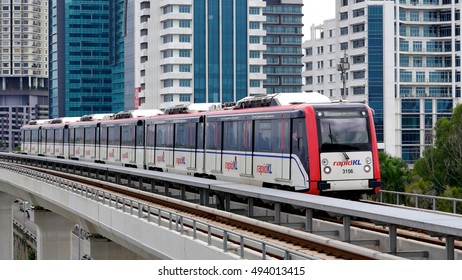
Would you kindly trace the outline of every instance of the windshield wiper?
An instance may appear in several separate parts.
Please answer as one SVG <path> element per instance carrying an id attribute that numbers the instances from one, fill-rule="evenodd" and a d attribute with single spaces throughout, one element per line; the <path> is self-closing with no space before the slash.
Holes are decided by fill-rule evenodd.
<path id="1" fill-rule="evenodd" d="M 329 137 L 331 140 L 331 144 L 339 144 L 339 143 L 335 135 L 332 134 L 331 128 L 331 124 L 329 122 Z M 349 161 L 349 157 L 346 152 L 342 151 L 342 153 L 347 161 L 348 159 Z"/>

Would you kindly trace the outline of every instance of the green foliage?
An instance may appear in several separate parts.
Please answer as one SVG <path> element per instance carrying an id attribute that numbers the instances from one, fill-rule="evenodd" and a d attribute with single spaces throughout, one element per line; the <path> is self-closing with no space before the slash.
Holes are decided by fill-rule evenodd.
<path id="1" fill-rule="evenodd" d="M 379 157 L 381 173 L 382 187 L 385 190 L 403 192 L 405 187 L 411 180 L 411 173 L 408 166 L 401 158 L 393 157 L 383 152 L 379 152 Z"/>
<path id="2" fill-rule="evenodd" d="M 462 198 L 462 188 L 460 187 L 447 187 L 441 195 L 441 196 L 445 197 L 454 198 Z M 451 212 L 451 214 L 454 210 L 454 205 L 452 201 L 448 200 L 439 200 L 437 204 L 437 210 L 447 212 Z M 462 203 L 457 203 L 456 206 L 456 213 L 462 213 Z"/>
<path id="3" fill-rule="evenodd" d="M 448 186 L 459 186 L 462 181 L 462 141 L 459 140 L 462 139 L 462 104 L 455 108 L 451 119 L 442 118 L 438 120 L 435 127 L 435 147 L 428 148 L 424 153 L 422 158 L 416 161 L 414 167 L 415 172 L 422 178 L 430 183 L 433 190 L 439 195 L 445 192 Z"/>
<path id="4" fill-rule="evenodd" d="M 28 260 L 36 260 L 36 252 L 33 250 L 29 252 L 28 256 Z"/>

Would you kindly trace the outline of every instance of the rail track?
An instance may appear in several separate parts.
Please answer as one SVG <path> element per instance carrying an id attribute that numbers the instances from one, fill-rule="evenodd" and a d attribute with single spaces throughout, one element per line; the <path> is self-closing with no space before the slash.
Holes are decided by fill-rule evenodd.
<path id="1" fill-rule="evenodd" d="M 38 167 L 19 164 L 15 164 L 19 167 L 54 176 L 107 192 L 115 195 L 101 198 L 102 199 L 118 199 L 114 203 L 123 204 L 125 200 L 119 198 L 135 199 L 141 202 L 157 207 L 161 207 L 167 211 L 173 211 L 177 214 L 200 220 L 208 224 L 228 229 L 224 232 L 236 232 L 254 239 L 264 240 L 268 243 L 277 245 L 299 253 L 302 256 L 308 256 L 313 259 L 324 259 L 361 260 L 394 258 L 393 256 L 379 252 L 373 253 L 372 250 L 366 249 L 339 241 L 332 240 L 326 243 L 323 238 L 316 235 L 287 228 L 208 207 L 202 206 L 192 203 L 142 191 L 112 183 L 86 177 Z M 229 243 L 236 247 L 243 246 L 239 239 L 220 235 L 220 232 L 213 232 L 211 237 L 219 239 L 227 238 Z M 249 242 L 244 246 L 246 250 L 261 254 L 263 250 Z M 264 253 L 269 259 L 282 259 L 286 257 L 268 251 Z M 194 225 L 181 223 L 183 232 L 192 232 Z M 136 211 L 149 215 L 144 208 L 138 209 L 136 205 L 130 205 Z M 196 228 L 204 234 L 209 234 L 206 229 Z M 157 219 L 169 219 L 160 215 Z M 165 223 L 171 223 L 171 221 L 165 221 Z"/>

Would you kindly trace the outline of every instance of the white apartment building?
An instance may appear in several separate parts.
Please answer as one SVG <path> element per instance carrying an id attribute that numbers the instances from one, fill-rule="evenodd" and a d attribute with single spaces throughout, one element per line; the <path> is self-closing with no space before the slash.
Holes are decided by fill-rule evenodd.
<path id="1" fill-rule="evenodd" d="M 136 107 L 145 108 L 165 108 L 179 103 L 228 102 L 238 100 L 246 96 L 267 93 L 262 84 L 266 78 L 262 67 L 267 63 L 262 56 L 267 47 L 263 43 L 263 38 L 266 34 L 262 26 L 266 18 L 263 14 L 264 0 L 250 0 L 246 1 L 226 0 L 211 1 L 199 0 L 176 0 L 146 1 L 136 0 L 134 6 L 134 24 L 135 42 L 134 56 L 135 64 L 134 91 Z"/>
<path id="2" fill-rule="evenodd" d="M 31 119 L 48 118 L 48 0 L 1 0 L 0 5 L 0 110 L 0 149 L 13 150 L 20 142 L 20 127 Z"/>
<path id="3" fill-rule="evenodd" d="M 420 157 L 425 148 L 433 144 L 435 122 L 442 117 L 451 117 L 452 109 L 460 102 L 461 94 L 460 69 L 460 14 L 461 4 L 455 0 L 336 0 L 336 18 L 327 20 L 319 25 L 311 27 L 311 39 L 303 43 L 305 69 L 303 76 L 305 80 L 304 92 L 318 91 L 334 99 L 344 98 L 350 101 L 366 101 L 375 111 L 375 122 L 379 147 L 392 155 L 400 157 L 408 163 L 412 163 Z M 349 68 L 343 72 L 338 64 L 348 58 Z M 346 73 L 346 80 L 341 78 Z"/>

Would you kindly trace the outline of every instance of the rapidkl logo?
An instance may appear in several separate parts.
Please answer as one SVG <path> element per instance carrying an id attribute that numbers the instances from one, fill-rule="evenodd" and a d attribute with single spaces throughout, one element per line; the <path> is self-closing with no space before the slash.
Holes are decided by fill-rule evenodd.
<path id="1" fill-rule="evenodd" d="M 113 148 L 111 152 L 110 150 L 108 154 L 110 158 L 113 158 L 115 155 L 114 149 Z"/>
<path id="2" fill-rule="evenodd" d="M 157 156 L 157 162 L 165 162 L 165 156 L 163 151 L 162 155 Z"/>
<path id="3" fill-rule="evenodd" d="M 124 152 L 126 153 L 122 153 L 122 159 L 128 159 L 128 152 Z"/>
<path id="4" fill-rule="evenodd" d="M 236 158 L 235 156 L 234 161 L 225 162 L 225 169 L 230 170 L 236 170 L 238 169 L 237 162 L 237 156 Z"/>
<path id="5" fill-rule="evenodd" d="M 186 164 L 185 157 L 178 157 L 180 158 L 176 158 L 176 164 L 179 165 L 184 165 Z"/>
<path id="6" fill-rule="evenodd" d="M 257 165 L 257 173 L 262 174 L 272 174 L 272 165 L 270 164 L 265 164 L 263 165 Z"/>
<path id="7" fill-rule="evenodd" d="M 348 160 L 346 161 L 339 161 L 333 162 L 333 165 L 336 166 L 341 166 L 339 167 L 347 166 L 358 165 L 362 165 L 360 160 Z"/>

